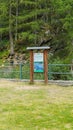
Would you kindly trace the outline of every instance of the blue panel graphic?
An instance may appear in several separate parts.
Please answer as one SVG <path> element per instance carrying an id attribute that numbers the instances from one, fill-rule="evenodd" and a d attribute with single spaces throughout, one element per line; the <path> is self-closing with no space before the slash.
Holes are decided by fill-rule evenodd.
<path id="1" fill-rule="evenodd" d="M 34 72 L 44 72 L 44 67 L 43 62 L 34 62 Z"/>

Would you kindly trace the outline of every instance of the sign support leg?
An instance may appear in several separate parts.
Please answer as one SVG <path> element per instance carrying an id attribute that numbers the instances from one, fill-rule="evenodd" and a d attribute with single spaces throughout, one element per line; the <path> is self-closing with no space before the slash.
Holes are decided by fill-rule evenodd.
<path id="1" fill-rule="evenodd" d="M 33 83 L 33 50 L 30 50 L 30 83 Z"/>
<path id="2" fill-rule="evenodd" d="M 46 50 L 44 50 L 44 74 L 45 84 L 48 84 L 48 51 Z"/>

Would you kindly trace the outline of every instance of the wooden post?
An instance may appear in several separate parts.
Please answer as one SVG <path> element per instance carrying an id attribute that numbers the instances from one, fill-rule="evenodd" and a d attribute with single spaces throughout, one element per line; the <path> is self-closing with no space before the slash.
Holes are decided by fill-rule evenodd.
<path id="1" fill-rule="evenodd" d="M 44 74 L 45 84 L 48 84 L 48 52 L 45 48 L 44 53 Z"/>
<path id="2" fill-rule="evenodd" d="M 30 83 L 33 83 L 33 50 L 30 50 Z"/>

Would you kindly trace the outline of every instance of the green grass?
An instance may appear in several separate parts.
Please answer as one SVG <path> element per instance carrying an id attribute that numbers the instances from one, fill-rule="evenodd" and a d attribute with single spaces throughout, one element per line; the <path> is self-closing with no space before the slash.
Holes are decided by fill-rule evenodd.
<path id="1" fill-rule="evenodd" d="M 73 130 L 73 87 L 63 87 L 52 85 L 45 86 L 42 84 L 29 85 L 29 84 L 22 83 L 16 82 L 18 83 L 5 81 L 0 81 L 0 130 Z"/>

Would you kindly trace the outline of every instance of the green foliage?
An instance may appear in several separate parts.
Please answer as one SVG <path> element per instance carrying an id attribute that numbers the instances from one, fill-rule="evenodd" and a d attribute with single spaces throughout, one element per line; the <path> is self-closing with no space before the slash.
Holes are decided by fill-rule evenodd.
<path id="1" fill-rule="evenodd" d="M 23 41 L 24 39 L 23 45 L 24 43 L 23 47 L 28 41 L 29 46 L 37 46 L 42 45 L 41 43 L 42 41 L 43 45 L 47 45 L 51 47 L 51 53 L 54 54 L 55 57 L 58 56 L 61 58 L 63 57 L 63 59 L 69 59 L 70 57 L 70 61 L 69 61 L 70 63 L 73 57 L 72 51 L 73 49 L 73 0 L 58 0 L 54 1 L 54 0 L 49 1 L 43 0 L 20 0 L 14 1 L 16 0 L 7 1 L 9 0 L 3 1 L 1 0 L 0 9 L 0 31 L 1 39 L 3 42 L 6 38 L 8 41 L 8 47 L 9 45 L 9 24 L 11 25 L 11 30 L 13 37 L 13 39 L 14 43 L 18 43 L 19 40 Z M 11 5 L 11 19 L 9 19 L 9 8 Z M 44 41 L 49 41 L 51 38 L 51 41 L 45 44 Z M 20 49 L 22 48 L 21 46 Z M 27 44 L 26 46 L 28 46 Z M 46 33 L 47 32 L 49 33 Z"/>

